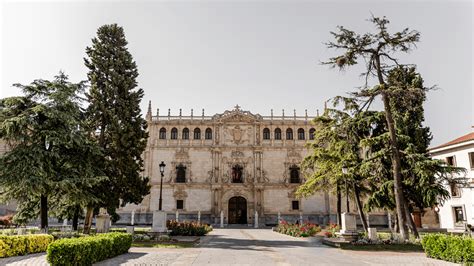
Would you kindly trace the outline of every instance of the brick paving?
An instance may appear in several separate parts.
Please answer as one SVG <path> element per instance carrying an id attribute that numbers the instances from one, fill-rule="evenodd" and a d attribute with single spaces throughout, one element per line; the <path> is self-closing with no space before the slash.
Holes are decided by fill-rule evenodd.
<path id="1" fill-rule="evenodd" d="M 295 238 L 277 233 L 267 229 L 234 228 L 230 229 L 216 229 L 203 239 L 197 247 L 180 249 L 170 248 L 131 248 L 130 252 L 96 264 L 101 266 L 124 265 L 249 265 L 375 265 L 456 265 L 448 262 L 426 258 L 424 254 L 419 252 L 387 252 L 351 251 L 341 250 L 324 246 L 318 241 Z M 48 265 L 44 253 L 18 257 L 0 259 L 0 265 Z"/>

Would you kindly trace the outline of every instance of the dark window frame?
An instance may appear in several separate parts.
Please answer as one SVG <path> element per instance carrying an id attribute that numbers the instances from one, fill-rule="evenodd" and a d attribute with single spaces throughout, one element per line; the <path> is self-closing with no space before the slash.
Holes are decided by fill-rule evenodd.
<path id="1" fill-rule="evenodd" d="M 316 129 L 312 128 L 309 130 L 309 140 L 314 140 L 315 130 Z"/>
<path id="2" fill-rule="evenodd" d="M 205 133 L 205 139 L 208 140 L 212 140 L 212 129 L 210 128 L 206 128 Z"/>
<path id="3" fill-rule="evenodd" d="M 189 130 L 188 128 L 184 128 L 182 131 L 182 139 L 187 140 L 189 139 Z"/>
<path id="4" fill-rule="evenodd" d="M 292 200 L 291 204 L 292 208 L 292 210 L 300 210 L 300 206 L 298 205 L 300 205 L 298 200 Z"/>
<path id="5" fill-rule="evenodd" d="M 174 127 L 171 129 L 170 138 L 171 139 L 175 140 L 178 139 L 178 129 L 175 127 Z"/>
<path id="6" fill-rule="evenodd" d="M 178 199 L 177 201 L 176 199 L 176 210 L 183 210 L 184 208 L 184 200 L 182 200 Z"/>
<path id="7" fill-rule="evenodd" d="M 162 127 L 159 132 L 159 139 L 166 139 L 166 135 L 167 131 L 166 128 Z"/>
<path id="8" fill-rule="evenodd" d="M 297 136 L 298 140 L 305 140 L 305 130 L 303 128 L 299 128 L 297 131 L 297 135 L 299 136 Z"/>
<path id="9" fill-rule="evenodd" d="M 293 166 L 289 168 L 290 176 L 290 183 L 295 184 L 297 184 L 301 182 L 300 173 L 300 168 L 296 166 Z"/>
<path id="10" fill-rule="evenodd" d="M 262 136 L 263 134 L 263 139 L 266 140 L 270 140 L 271 136 L 270 135 L 270 130 L 269 128 L 265 128 L 264 127 L 263 132 Z"/>
<path id="11" fill-rule="evenodd" d="M 193 132 L 193 138 L 196 140 L 200 140 L 201 138 L 201 132 L 200 128 L 195 128 Z"/>
<path id="12" fill-rule="evenodd" d="M 289 127 L 286 131 L 286 140 L 293 140 L 293 130 L 290 128 Z"/>
<path id="13" fill-rule="evenodd" d="M 280 128 L 276 128 L 274 131 L 274 139 L 277 140 L 282 140 L 282 132 Z"/>
<path id="14" fill-rule="evenodd" d="M 175 182 L 178 183 L 186 183 L 186 167 L 183 165 L 181 164 L 176 167 L 176 177 Z"/>

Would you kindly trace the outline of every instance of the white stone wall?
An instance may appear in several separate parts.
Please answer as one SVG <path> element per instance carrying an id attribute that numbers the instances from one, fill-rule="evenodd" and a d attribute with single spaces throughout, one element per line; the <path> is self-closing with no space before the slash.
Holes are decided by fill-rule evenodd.
<path id="1" fill-rule="evenodd" d="M 445 147 L 431 150 L 432 157 L 436 159 L 446 160 L 446 157 L 455 156 L 456 166 L 465 168 L 467 170 L 466 175 L 458 176 L 467 178 L 469 184 L 465 187 L 460 188 L 460 197 L 453 197 L 445 202 L 439 208 L 439 219 L 441 228 L 446 228 L 452 230 L 464 230 L 464 226 L 461 224 L 455 225 L 455 218 L 453 208 L 456 207 L 461 207 L 463 208 L 466 221 L 464 222 L 469 224 L 474 225 L 474 170 L 471 166 L 469 159 L 469 153 L 474 152 L 474 140 L 460 145 L 452 145 Z M 446 184 L 446 188 L 450 191 L 450 187 Z"/>

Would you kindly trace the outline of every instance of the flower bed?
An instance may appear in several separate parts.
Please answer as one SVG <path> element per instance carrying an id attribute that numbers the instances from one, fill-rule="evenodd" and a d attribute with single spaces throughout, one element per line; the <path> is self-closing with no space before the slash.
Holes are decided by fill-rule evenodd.
<path id="1" fill-rule="evenodd" d="M 206 234 L 211 231 L 212 231 L 212 226 L 195 222 L 180 222 L 173 220 L 168 220 L 167 222 L 167 226 L 168 230 L 171 230 L 170 235 L 194 236 L 202 236 Z"/>
<path id="2" fill-rule="evenodd" d="M 317 233 L 321 231 L 321 229 L 318 225 L 307 222 L 300 224 L 292 224 L 288 223 L 284 220 L 280 221 L 277 228 L 276 227 L 276 231 L 280 233 L 285 234 L 296 237 L 307 237 L 316 235 Z"/>
<path id="3" fill-rule="evenodd" d="M 91 265 L 96 262 L 111 258 L 127 252 L 131 246 L 132 242 L 132 237 L 130 234 L 122 233 L 108 233 L 91 236 L 58 240 L 50 244 L 47 249 L 47 261 L 52 265 Z"/>
<path id="4" fill-rule="evenodd" d="M 463 263 L 470 264 L 474 262 L 474 239 L 468 237 L 462 236 L 449 235 L 441 234 L 428 234 L 422 237 L 422 245 L 426 255 L 429 257 L 457 263 Z"/>
<path id="5" fill-rule="evenodd" d="M 0 257 L 7 257 L 24 255 L 28 254 L 41 252 L 45 252 L 48 246 L 53 240 L 53 236 L 44 234 L 39 234 L 35 235 L 26 235 L 12 236 L 0 235 Z"/>
<path id="6" fill-rule="evenodd" d="M 340 229 L 339 225 L 335 224 L 330 224 L 325 228 L 324 235 L 324 236 L 328 238 L 332 238 L 337 237 L 336 232 L 339 232 L 340 230 Z"/>

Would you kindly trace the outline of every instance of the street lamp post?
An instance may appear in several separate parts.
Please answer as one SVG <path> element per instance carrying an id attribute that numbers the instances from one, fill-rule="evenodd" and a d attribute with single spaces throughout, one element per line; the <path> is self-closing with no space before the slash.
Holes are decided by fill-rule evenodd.
<path id="1" fill-rule="evenodd" d="M 346 212 L 349 213 L 350 211 L 349 204 L 348 187 L 347 182 L 347 178 L 343 179 L 345 180 L 346 199 Z M 348 172 L 348 171 L 347 167 L 343 166 L 342 168 L 342 172 L 345 176 Z"/>
<path id="2" fill-rule="evenodd" d="M 159 211 L 163 210 L 162 209 L 162 188 L 164 172 L 164 167 L 165 169 L 166 164 L 162 161 L 159 165 L 161 175 L 160 186 L 159 204 Z"/>

